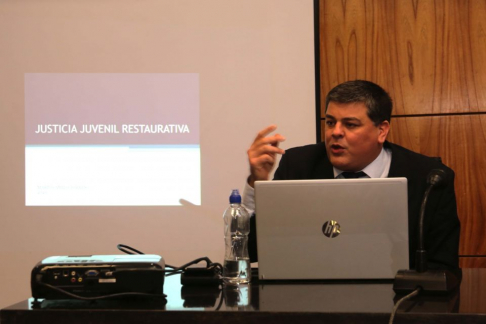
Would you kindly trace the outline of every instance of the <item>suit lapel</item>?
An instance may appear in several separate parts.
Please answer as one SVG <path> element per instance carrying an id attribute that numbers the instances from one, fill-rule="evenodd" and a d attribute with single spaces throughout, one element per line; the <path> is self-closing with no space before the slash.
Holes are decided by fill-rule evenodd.
<path id="1" fill-rule="evenodd" d="M 384 145 L 386 149 L 387 148 L 391 150 L 392 154 L 390 167 L 388 176 L 389 178 L 394 177 L 403 177 L 405 176 L 403 170 L 407 170 L 406 166 L 402 164 L 407 162 L 400 156 L 400 151 L 396 150 L 394 145 L 386 141 Z"/>
<path id="2" fill-rule="evenodd" d="M 327 154 L 324 154 L 316 163 L 313 170 L 312 175 L 311 174 L 312 179 L 333 179 L 334 177 L 333 168 L 330 162 L 327 157 Z"/>

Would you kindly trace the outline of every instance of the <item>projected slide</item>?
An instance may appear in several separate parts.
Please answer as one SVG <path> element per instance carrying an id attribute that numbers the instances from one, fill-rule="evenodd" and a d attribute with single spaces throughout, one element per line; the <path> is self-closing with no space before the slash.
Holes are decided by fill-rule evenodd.
<path id="1" fill-rule="evenodd" d="M 196 205 L 201 205 L 200 146 L 199 133 L 199 74 L 130 74 L 116 73 L 110 74 L 84 73 L 80 74 L 28 73 L 25 77 L 25 164 L 26 206 L 178 206 L 183 200 Z"/>

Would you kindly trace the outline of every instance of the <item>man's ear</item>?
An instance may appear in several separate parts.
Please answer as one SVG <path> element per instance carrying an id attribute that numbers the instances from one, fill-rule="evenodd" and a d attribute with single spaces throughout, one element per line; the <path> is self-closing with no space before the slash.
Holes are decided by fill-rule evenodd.
<path id="1" fill-rule="evenodd" d="M 378 139 L 379 143 L 383 144 L 385 141 L 387 136 L 390 129 L 390 125 L 389 121 L 386 120 L 382 122 L 377 127 L 379 132 Z"/>

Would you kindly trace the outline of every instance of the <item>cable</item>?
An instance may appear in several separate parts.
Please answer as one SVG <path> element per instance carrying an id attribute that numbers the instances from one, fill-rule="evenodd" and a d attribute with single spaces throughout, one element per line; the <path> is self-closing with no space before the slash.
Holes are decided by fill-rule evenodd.
<path id="1" fill-rule="evenodd" d="M 141 293 L 133 292 L 123 293 L 119 293 L 101 296 L 95 297 L 85 297 L 74 294 L 57 287 L 44 283 L 38 281 L 38 284 L 54 290 L 63 294 L 71 297 L 76 299 L 88 301 L 98 300 L 112 298 L 116 297 L 131 296 L 157 297 L 159 298 L 162 297 L 164 298 L 168 296 L 167 295 L 163 294 L 155 294 Z"/>
<path id="2" fill-rule="evenodd" d="M 219 311 L 223 303 L 224 297 L 223 292 L 223 288 L 221 288 L 220 291 L 220 296 L 219 294 L 220 299 L 218 304 L 216 308 L 213 310 L 218 311 Z"/>
<path id="3" fill-rule="evenodd" d="M 182 270 L 186 268 L 191 265 L 196 264 L 202 261 L 206 261 L 208 269 L 211 262 L 211 260 L 207 257 L 202 257 L 197 259 L 196 259 L 185 264 L 174 269 L 175 270 Z"/>
<path id="4" fill-rule="evenodd" d="M 389 324 L 393 324 L 394 318 L 397 311 L 399 307 L 402 302 L 412 298 L 419 294 L 422 289 L 423 288 L 419 287 L 418 288 L 409 294 L 400 299 L 395 305 L 392 311 L 391 316 L 389 322 Z"/>
<path id="5" fill-rule="evenodd" d="M 203 257 L 189 262 L 179 267 L 173 269 L 173 272 L 166 275 L 166 276 L 170 276 L 176 274 L 180 274 L 182 273 L 191 265 L 199 263 L 201 261 L 206 261 L 207 265 L 206 264 L 206 269 L 211 270 L 215 269 L 214 270 L 217 275 L 221 276 L 222 274 L 223 268 L 221 264 L 219 263 L 213 263 L 210 259 L 206 257 Z"/>
<path id="6" fill-rule="evenodd" d="M 144 253 L 129 246 L 122 244 L 118 244 L 117 247 L 119 250 L 127 254 L 133 255 L 134 253 L 129 252 L 131 251 L 136 252 L 138 254 L 143 255 Z"/>
<path id="7" fill-rule="evenodd" d="M 173 269 L 176 271 L 179 270 L 184 270 L 189 266 L 195 264 L 196 264 L 202 261 L 206 261 L 206 267 L 209 269 L 214 267 L 218 269 L 218 273 L 222 273 L 222 269 L 223 269 L 222 265 L 219 263 L 214 263 L 207 257 L 203 257 L 196 259 L 185 264 L 179 267 Z"/>
<path id="8" fill-rule="evenodd" d="M 130 268 L 123 268 L 111 271 L 114 274 L 122 272 L 148 272 L 152 271 L 155 272 L 160 272 L 172 274 L 176 273 L 176 270 L 155 269 L 148 269 Z"/>
<path id="9" fill-rule="evenodd" d="M 119 250 L 127 254 L 131 255 L 135 254 L 133 252 L 136 252 L 137 254 L 144 255 L 144 253 L 136 249 L 124 244 L 118 244 L 117 247 Z M 168 264 L 165 264 L 165 267 L 173 268 L 174 269 L 175 267 Z M 129 251 L 133 251 L 131 252 Z"/>
<path id="10" fill-rule="evenodd" d="M 206 265 L 207 269 L 215 268 L 216 272 L 221 275 L 223 271 L 223 266 L 219 263 L 214 263 L 207 257 L 203 257 L 196 259 L 185 264 L 181 266 L 177 267 L 167 264 L 165 264 L 165 267 L 172 268 L 174 271 L 166 275 L 167 276 L 174 275 L 172 274 L 182 273 L 187 267 L 191 265 L 196 264 L 202 261 L 206 261 Z M 136 249 L 124 244 L 117 244 L 117 248 L 124 253 L 132 255 L 132 252 L 143 255 L 144 253 Z"/>

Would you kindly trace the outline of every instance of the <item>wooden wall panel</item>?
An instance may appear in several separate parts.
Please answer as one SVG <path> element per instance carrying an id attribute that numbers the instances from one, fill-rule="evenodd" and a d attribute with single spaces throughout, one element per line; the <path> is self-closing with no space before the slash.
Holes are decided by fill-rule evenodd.
<path id="1" fill-rule="evenodd" d="M 461 221 L 461 234 L 460 255 L 486 255 L 486 154 L 486 115 L 460 115 L 455 116 L 405 117 L 392 119 L 391 130 L 388 139 L 412 150 L 430 156 L 440 156 L 445 164 L 452 168 L 456 174 L 455 182 L 459 216 Z"/>
<path id="2" fill-rule="evenodd" d="M 347 80 L 364 79 L 373 81 L 384 87 L 395 100 L 395 115 L 449 113 L 486 111 L 486 2 L 469 0 L 320 0 L 320 38 L 321 94 L 323 99 L 332 87 Z"/>
<path id="3" fill-rule="evenodd" d="M 470 5 L 469 9 L 470 15 L 467 24 L 470 31 L 471 45 L 470 51 L 473 63 L 474 79 L 474 84 L 482 85 L 486 84 L 486 65 L 486 1 L 478 1 L 470 0 Z M 477 94 L 480 111 L 485 111 L 486 92 L 480 85 L 477 89 Z"/>
<path id="4" fill-rule="evenodd" d="M 486 268 L 486 257 L 461 257 L 459 260 L 459 264 L 461 268 Z M 485 290 L 486 292 L 486 288 L 485 286 Z"/>
<path id="5" fill-rule="evenodd" d="M 486 284 L 485 275 L 486 269 L 463 269 L 463 279 L 461 284 L 460 293 L 460 300 L 459 313 L 486 313 Z"/>

